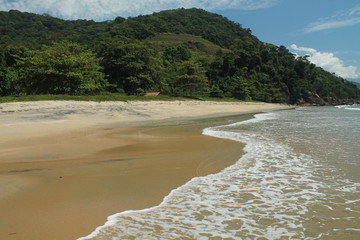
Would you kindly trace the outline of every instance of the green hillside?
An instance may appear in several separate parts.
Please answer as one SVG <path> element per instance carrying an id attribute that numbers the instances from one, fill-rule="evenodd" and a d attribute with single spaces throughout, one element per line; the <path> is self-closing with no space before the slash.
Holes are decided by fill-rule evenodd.
<path id="1" fill-rule="evenodd" d="M 342 99 L 358 99 L 360 95 L 359 89 L 353 84 L 312 64 L 304 57 L 297 58 L 284 47 L 262 42 L 247 29 L 219 15 L 199 9 L 177 9 L 126 19 L 119 17 L 111 21 L 97 22 L 84 20 L 68 21 L 45 15 L 40 15 L 12 10 L 8 12 L 0 12 L 0 96 L 13 96 L 39 94 L 53 94 L 86 95 L 106 92 L 125 93 L 131 95 L 140 95 L 152 91 L 159 91 L 163 94 L 171 96 L 212 97 L 229 97 L 245 100 L 254 100 L 270 102 L 305 103 L 307 102 L 321 104 L 329 98 L 333 102 Z"/>
<path id="2" fill-rule="evenodd" d="M 216 54 L 220 51 L 226 53 L 230 53 L 231 51 L 225 48 L 223 48 L 199 36 L 187 34 L 163 33 L 161 33 L 142 41 L 151 48 L 157 51 L 163 51 L 167 48 L 181 45 L 186 47 L 191 53 L 195 58 L 201 61 L 211 61 L 215 60 Z"/>
<path id="3" fill-rule="evenodd" d="M 359 78 L 358 82 L 351 82 L 358 87 L 360 90 L 360 80 Z"/>

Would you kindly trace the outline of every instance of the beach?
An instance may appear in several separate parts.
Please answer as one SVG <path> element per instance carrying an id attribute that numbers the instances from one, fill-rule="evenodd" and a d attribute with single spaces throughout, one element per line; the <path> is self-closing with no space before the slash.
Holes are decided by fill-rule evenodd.
<path id="1" fill-rule="evenodd" d="M 182 101 L 165 102 L 159 101 L 107 102 L 43 101 L 39 102 L 5 103 L 0 104 L 0 199 L 0 238 L 37 240 L 54 239 L 75 239 L 89 234 L 97 227 L 103 224 L 110 215 L 127 210 L 136 210 L 156 206 L 173 190 L 195 177 L 216 173 L 236 162 L 242 154 L 243 143 L 202 135 L 202 129 L 226 123 L 232 119 L 250 118 L 250 114 L 291 108 L 286 105 L 261 103 Z"/>

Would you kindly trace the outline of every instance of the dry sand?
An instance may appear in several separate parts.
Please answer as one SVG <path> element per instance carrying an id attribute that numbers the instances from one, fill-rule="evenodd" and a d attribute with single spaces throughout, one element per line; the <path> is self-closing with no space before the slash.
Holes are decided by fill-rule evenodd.
<path id="1" fill-rule="evenodd" d="M 182 185 L 193 177 L 217 172 L 235 162 L 242 154 L 242 144 L 201 135 L 202 128 L 225 121 L 213 117 L 227 116 L 289 108 L 285 105 L 258 103 L 225 103 L 192 101 L 160 102 L 101 102 L 47 101 L 45 102 L 5 103 L 0 105 L 0 239 L 16 239 L 39 240 L 56 239 L 60 240 L 74 239 L 88 234 L 106 221 L 106 217 L 117 212 L 132 209 L 141 209 L 158 205 L 171 190 Z"/>

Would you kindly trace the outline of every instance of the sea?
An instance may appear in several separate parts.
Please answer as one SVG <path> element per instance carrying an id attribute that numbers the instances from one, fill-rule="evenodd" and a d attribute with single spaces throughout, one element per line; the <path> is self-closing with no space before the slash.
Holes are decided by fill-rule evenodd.
<path id="1" fill-rule="evenodd" d="M 197 177 L 171 192 L 160 205 L 147 209 L 117 213 L 109 217 L 107 222 L 89 235 L 78 239 L 109 239 L 113 240 L 134 239 L 228 239 L 263 239 L 319 239 L 350 240 L 360 239 L 360 105 L 350 106 L 299 107 L 295 109 L 256 114 L 252 119 L 220 126 L 203 129 L 203 134 L 211 136 L 245 143 L 244 153 L 236 163 L 218 173 L 202 177 Z"/>

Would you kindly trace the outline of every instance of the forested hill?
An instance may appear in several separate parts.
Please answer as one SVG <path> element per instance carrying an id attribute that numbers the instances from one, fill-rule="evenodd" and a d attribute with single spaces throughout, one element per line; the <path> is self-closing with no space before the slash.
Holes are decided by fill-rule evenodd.
<path id="1" fill-rule="evenodd" d="M 304 57 L 297 58 L 284 47 L 262 42 L 253 35 L 250 30 L 219 15 L 198 9 L 177 9 L 126 19 L 119 17 L 111 21 L 99 22 L 83 20 L 67 21 L 48 16 L 16 11 L 0 12 L 0 95 L 49 94 L 92 94 L 104 91 L 123 92 L 130 94 L 141 94 L 152 91 L 159 91 L 170 96 L 217 97 L 232 97 L 240 99 L 273 102 L 301 103 L 310 102 L 320 104 L 326 102 L 336 102 L 340 99 L 358 99 L 360 95 L 359 89 L 353 84 L 312 64 Z"/>

